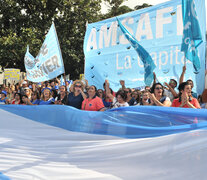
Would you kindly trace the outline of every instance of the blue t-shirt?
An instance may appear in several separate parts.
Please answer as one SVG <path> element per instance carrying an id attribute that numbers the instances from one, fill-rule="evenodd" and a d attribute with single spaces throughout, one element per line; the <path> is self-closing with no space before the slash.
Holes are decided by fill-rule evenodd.
<path id="1" fill-rule="evenodd" d="M 81 109 L 81 106 L 84 99 L 83 98 L 81 94 L 81 93 L 77 96 L 75 96 L 73 92 L 72 92 L 68 94 L 68 97 L 66 105 L 67 105 L 77 108 L 77 109 Z"/>
<path id="2" fill-rule="evenodd" d="M 112 102 L 106 102 L 104 98 L 102 100 L 105 107 L 110 108 L 112 104 Z"/>
<path id="3" fill-rule="evenodd" d="M 39 105 L 45 105 L 54 104 L 54 100 L 55 102 L 54 98 L 51 98 L 47 101 L 41 100 L 39 101 Z"/>
<path id="4" fill-rule="evenodd" d="M 39 99 L 34 100 L 36 101 L 30 102 L 33 104 L 39 105 L 40 101 Z"/>
<path id="5" fill-rule="evenodd" d="M 6 97 L 2 100 L 0 97 L 0 104 L 6 104 L 6 101 L 7 97 Z"/>
<path id="6" fill-rule="evenodd" d="M 191 93 L 193 97 L 197 99 L 198 98 L 198 94 L 192 91 Z"/>

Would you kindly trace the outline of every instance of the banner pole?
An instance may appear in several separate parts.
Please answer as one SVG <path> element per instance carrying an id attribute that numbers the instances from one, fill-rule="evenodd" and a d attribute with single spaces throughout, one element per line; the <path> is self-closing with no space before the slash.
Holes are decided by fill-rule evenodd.
<path id="1" fill-rule="evenodd" d="M 59 39 L 58 38 L 57 33 L 54 22 L 52 23 L 54 26 L 55 34 L 58 44 L 58 49 L 59 49 L 62 62 L 64 69 L 64 74 L 65 72 L 64 61 L 63 60 L 62 53 L 60 47 Z"/>
<path id="2" fill-rule="evenodd" d="M 84 80 L 85 78 L 85 53 L 84 55 Z M 88 21 L 87 20 L 85 25 L 86 27 L 86 31 L 88 26 Z"/>

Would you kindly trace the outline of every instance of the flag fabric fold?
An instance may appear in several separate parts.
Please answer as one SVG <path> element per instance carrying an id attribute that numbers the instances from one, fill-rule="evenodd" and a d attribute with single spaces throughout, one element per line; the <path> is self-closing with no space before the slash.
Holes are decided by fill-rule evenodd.
<path id="1" fill-rule="evenodd" d="M 195 71 L 198 72 L 200 68 L 200 62 L 197 47 L 203 42 L 199 23 L 197 15 L 195 8 L 195 5 L 194 0 L 182 0 L 182 5 L 183 25 L 183 37 L 181 47 L 181 51 L 184 52 L 186 58 L 192 62 L 194 67 Z"/>
<path id="2" fill-rule="evenodd" d="M 118 24 L 121 30 L 124 34 L 127 39 L 136 51 L 138 54 L 138 55 L 143 63 L 145 71 L 144 76 L 144 80 L 146 85 L 150 86 L 153 80 L 154 74 L 153 76 L 153 71 L 155 68 L 156 67 L 153 60 L 152 59 L 150 55 L 138 42 L 135 38 L 122 24 L 118 18 L 117 17 Z"/>
<path id="3" fill-rule="evenodd" d="M 162 180 L 189 179 L 187 180 L 204 179 L 207 175 L 206 169 L 207 137 L 207 119 L 206 110 L 202 109 L 165 108 L 153 106 L 149 107 L 141 107 L 135 106 L 113 109 L 103 112 L 98 112 L 82 111 L 69 106 L 51 105 L 34 106 L 14 105 L 0 105 L 0 112 L 1 116 L 0 121 L 0 179 L 7 180 L 12 179 L 31 180 L 29 179 L 54 180 L 58 179 L 65 180 L 73 179 L 84 180 L 135 180 L 139 179 Z M 197 123 L 193 123 L 196 118 Z"/>

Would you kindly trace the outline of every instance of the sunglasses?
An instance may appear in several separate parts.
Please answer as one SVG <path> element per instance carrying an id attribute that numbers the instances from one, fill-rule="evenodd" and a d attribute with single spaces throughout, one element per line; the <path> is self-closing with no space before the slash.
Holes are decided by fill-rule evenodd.
<path id="1" fill-rule="evenodd" d="M 177 84 L 172 80 L 170 80 L 169 84 L 170 83 Z"/>
<path id="2" fill-rule="evenodd" d="M 81 88 L 83 86 L 79 85 L 75 85 L 75 87 L 77 87 Z"/>
<path id="3" fill-rule="evenodd" d="M 154 89 L 159 90 L 161 89 L 162 90 L 164 89 L 162 87 L 158 87 Z"/>
<path id="4" fill-rule="evenodd" d="M 98 93 L 102 93 L 102 91 L 98 91 Z"/>

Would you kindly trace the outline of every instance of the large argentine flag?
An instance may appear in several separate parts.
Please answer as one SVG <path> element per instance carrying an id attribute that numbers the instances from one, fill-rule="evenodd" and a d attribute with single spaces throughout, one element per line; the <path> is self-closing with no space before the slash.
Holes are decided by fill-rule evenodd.
<path id="1" fill-rule="evenodd" d="M 95 112 L 81 111 L 70 107 L 57 105 L 51 106 L 32 106 L 10 105 L 0 105 L 0 179 L 6 180 L 10 179 L 19 180 L 91 180 L 118 180 L 122 179 L 127 180 L 175 180 L 184 179 L 193 180 L 197 179 L 202 180 L 206 179 L 207 175 L 206 167 L 207 159 L 207 121 L 206 110 L 199 110 L 175 108 L 149 107 L 129 107 L 111 110 L 104 112 Z"/>

